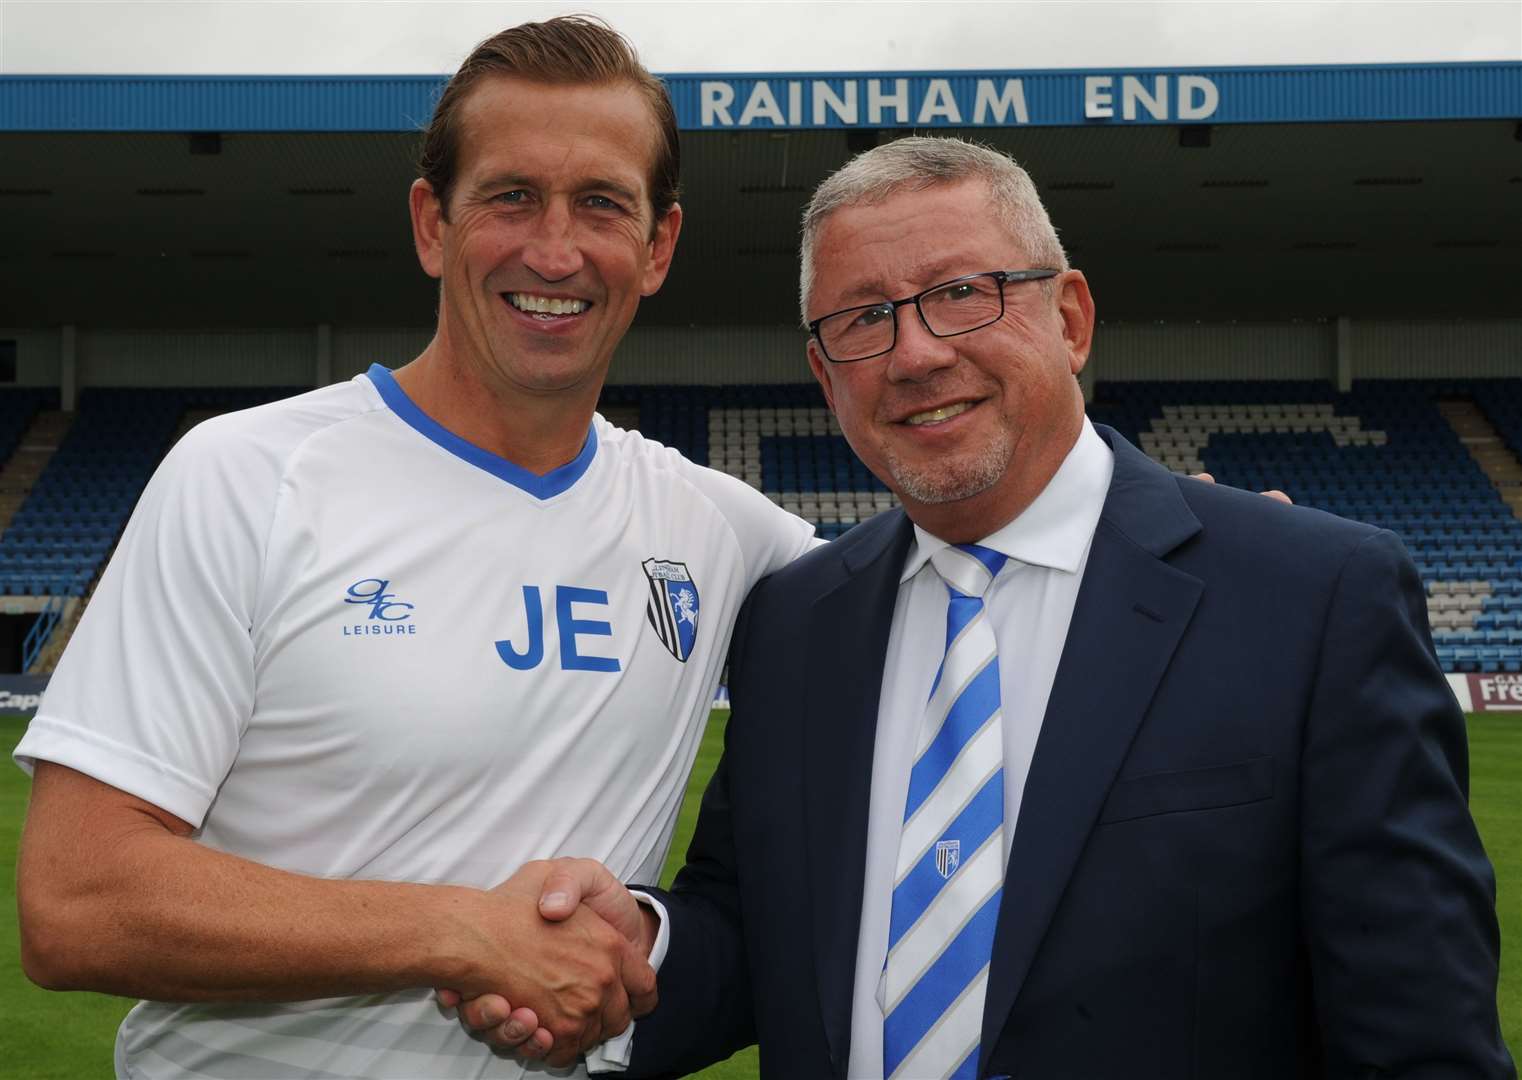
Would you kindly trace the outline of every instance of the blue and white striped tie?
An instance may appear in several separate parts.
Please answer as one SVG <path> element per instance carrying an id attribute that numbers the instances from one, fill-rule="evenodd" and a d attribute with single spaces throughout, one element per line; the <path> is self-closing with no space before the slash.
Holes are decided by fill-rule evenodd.
<path id="1" fill-rule="evenodd" d="M 911 772 L 892 900 L 889 940 L 882 987 L 885 1075 L 896 1080 L 973 1077 L 976 1071 L 988 970 L 1004 874 L 1004 787 L 999 672 L 995 640 L 981 597 L 1006 560 L 1006 556 L 975 544 L 937 550 L 931 561 L 949 588 L 946 652 L 932 688 Z"/>

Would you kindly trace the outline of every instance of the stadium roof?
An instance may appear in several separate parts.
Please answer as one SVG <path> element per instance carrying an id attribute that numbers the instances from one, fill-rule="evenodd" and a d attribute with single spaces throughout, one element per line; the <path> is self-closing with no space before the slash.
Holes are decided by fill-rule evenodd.
<path id="1" fill-rule="evenodd" d="M 1227 320 L 1356 317 L 1514 316 L 1522 307 L 1522 62 L 1336 67 L 669 77 L 681 119 L 685 226 L 670 280 L 641 311 L 641 324 L 793 324 L 798 212 L 812 187 L 853 153 L 914 127 L 971 136 L 1011 153 L 1032 172 L 1075 263 L 1091 276 L 1102 318 Z M 75 323 L 112 326 L 431 325 L 436 296 L 414 258 L 405 204 L 417 134 L 442 80 L 435 78 L 0 77 L 0 212 L 7 224 L 0 260 L 0 327 Z"/>
<path id="2" fill-rule="evenodd" d="M 681 130 L 935 127 L 1084 126 L 1123 123 L 1257 123 L 1522 118 L 1522 62 L 1080 70 L 666 75 Z M 420 76 L 0 76 L 0 131 L 412 131 L 425 123 L 444 78 Z"/>

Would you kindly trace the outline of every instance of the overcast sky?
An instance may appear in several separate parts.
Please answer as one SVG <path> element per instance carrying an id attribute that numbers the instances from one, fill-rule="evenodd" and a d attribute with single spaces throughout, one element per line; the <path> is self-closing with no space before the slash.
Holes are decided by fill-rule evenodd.
<path id="1" fill-rule="evenodd" d="M 598 13 L 632 39 L 650 69 L 666 73 L 809 71 L 1082 68 L 1522 59 L 1522 0 L 1196 0 L 1192 2 L 1116 2 L 1112 0 L 1009 0 L 1005 2 L 869 2 L 657 3 L 592 0 L 580 4 L 443 0 L 184 0 L 180 2 L 0 0 L 0 74 L 439 74 L 451 72 L 476 41 L 509 24 L 571 11 Z"/>

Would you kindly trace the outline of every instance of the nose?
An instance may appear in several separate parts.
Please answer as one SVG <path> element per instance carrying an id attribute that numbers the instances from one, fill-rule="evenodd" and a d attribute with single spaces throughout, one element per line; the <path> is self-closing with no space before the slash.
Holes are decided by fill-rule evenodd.
<path id="1" fill-rule="evenodd" d="M 535 219 L 523 248 L 522 256 L 524 264 L 546 282 L 560 281 L 573 275 L 581 269 L 584 261 L 579 245 L 574 219 L 569 206 L 565 201 L 557 199 L 550 201 Z"/>
<path id="2" fill-rule="evenodd" d="M 926 380 L 941 370 L 954 366 L 957 361 L 957 352 L 953 340 L 935 336 L 927 329 L 915 305 L 906 305 L 896 310 L 897 324 L 895 347 L 887 356 L 887 377 L 893 381 L 917 382 Z"/>

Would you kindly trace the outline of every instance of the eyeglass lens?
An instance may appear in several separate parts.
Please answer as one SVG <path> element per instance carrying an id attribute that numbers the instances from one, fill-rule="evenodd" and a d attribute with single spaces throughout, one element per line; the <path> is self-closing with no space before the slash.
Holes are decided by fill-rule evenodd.
<path id="1" fill-rule="evenodd" d="M 918 299 L 919 309 L 930 331 L 939 336 L 949 336 L 967 332 L 993 322 L 1002 314 L 1001 282 L 995 276 L 989 275 L 949 283 L 922 294 Z M 893 304 L 884 303 L 840 313 L 824 320 L 819 327 L 819 336 L 829 356 L 839 362 L 864 358 L 891 350 L 897 337 Z"/>

